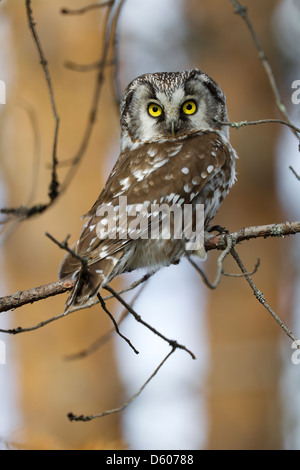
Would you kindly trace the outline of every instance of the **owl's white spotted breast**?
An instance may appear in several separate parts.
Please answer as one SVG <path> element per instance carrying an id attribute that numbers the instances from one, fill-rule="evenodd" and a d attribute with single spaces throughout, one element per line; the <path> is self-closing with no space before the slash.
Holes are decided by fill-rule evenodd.
<path id="1" fill-rule="evenodd" d="M 120 157 L 113 170 L 104 189 L 92 209 L 87 215 L 89 220 L 82 234 L 78 249 L 85 256 L 94 250 L 94 262 L 128 244 L 128 240 L 100 240 L 96 235 L 96 228 L 102 219 L 97 215 L 97 211 L 102 204 L 111 204 L 118 209 L 119 196 L 126 196 L 128 205 L 141 204 L 148 208 L 150 213 L 151 204 L 196 204 L 205 204 L 205 222 L 206 228 L 217 211 L 223 199 L 233 183 L 235 172 L 234 168 L 236 155 L 230 145 L 218 131 L 203 131 L 179 138 L 143 144 L 137 150 L 124 152 Z M 160 251 L 160 247 L 155 240 L 150 242 L 151 249 Z M 139 239 L 136 243 L 150 247 L 149 243 Z M 116 210 L 116 222 L 119 214 Z"/>

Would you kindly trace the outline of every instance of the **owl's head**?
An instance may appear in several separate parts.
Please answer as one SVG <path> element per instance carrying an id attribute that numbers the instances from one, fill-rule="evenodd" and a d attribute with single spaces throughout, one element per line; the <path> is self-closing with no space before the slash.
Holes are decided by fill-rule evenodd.
<path id="1" fill-rule="evenodd" d="M 227 120 L 227 116 L 225 95 L 215 81 L 206 74 L 197 69 L 185 71 L 145 74 L 133 80 L 126 89 L 121 104 L 121 129 L 122 135 L 121 142 L 122 150 L 127 147 L 131 147 L 138 143 L 176 137 L 180 135 L 185 135 L 197 130 L 210 129 L 218 129 L 228 138 L 228 127 L 218 124 L 215 119 L 223 121 Z"/>

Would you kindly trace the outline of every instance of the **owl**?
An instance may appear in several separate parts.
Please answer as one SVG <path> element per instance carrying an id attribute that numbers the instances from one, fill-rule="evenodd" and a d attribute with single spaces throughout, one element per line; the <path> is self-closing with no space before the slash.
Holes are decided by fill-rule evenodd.
<path id="1" fill-rule="evenodd" d="M 172 204 L 182 208 L 188 205 L 192 207 L 191 215 L 195 218 L 195 208 L 201 205 L 204 209 L 204 230 L 206 234 L 210 223 L 235 180 L 235 166 L 236 154 L 230 144 L 228 127 L 220 123 L 227 120 L 225 95 L 215 81 L 198 69 L 185 71 L 145 74 L 134 79 L 128 86 L 123 96 L 120 107 L 121 139 L 120 155 L 102 191 L 92 208 L 84 217 L 86 221 L 79 239 L 72 249 L 79 257 L 68 253 L 62 262 L 59 275 L 61 279 L 71 278 L 76 281 L 66 304 L 66 310 L 77 305 L 83 305 L 96 296 L 100 289 L 111 281 L 116 275 L 141 268 L 154 271 L 177 262 L 187 254 L 185 235 L 174 237 L 175 216 L 171 214 L 169 236 L 163 234 L 153 237 L 149 233 L 154 223 L 152 216 L 158 214 L 157 204 Z M 120 211 L 122 204 L 126 213 L 127 231 L 116 223 L 121 221 Z M 192 253 L 204 258 L 204 249 L 195 249 Z M 83 270 L 80 258 L 87 260 L 87 268 Z M 140 223 L 139 236 L 132 236 L 137 234 L 137 219 Z M 136 218 L 138 207 L 144 209 Z M 129 225 L 135 221 L 135 230 Z M 157 220 L 162 222 L 161 213 Z"/>

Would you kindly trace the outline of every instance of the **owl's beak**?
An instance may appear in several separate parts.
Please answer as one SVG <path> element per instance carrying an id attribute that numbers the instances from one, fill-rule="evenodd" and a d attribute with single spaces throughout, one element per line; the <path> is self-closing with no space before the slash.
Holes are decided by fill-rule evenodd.
<path id="1" fill-rule="evenodd" d="M 170 128 L 172 137 L 175 137 L 176 131 L 175 133 L 175 129 L 176 121 L 174 120 L 171 121 L 171 126 Z"/>

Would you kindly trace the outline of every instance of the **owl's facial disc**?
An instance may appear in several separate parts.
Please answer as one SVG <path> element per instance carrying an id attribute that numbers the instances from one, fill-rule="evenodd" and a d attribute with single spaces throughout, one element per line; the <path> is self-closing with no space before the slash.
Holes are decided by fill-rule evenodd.
<path id="1" fill-rule="evenodd" d="M 225 97 L 222 91 L 214 81 L 207 75 L 196 69 L 191 71 L 163 73 L 145 74 L 132 81 L 123 99 L 121 109 L 122 141 L 121 147 L 124 148 L 150 141 L 185 135 L 190 133 L 207 129 L 219 129 L 228 139 L 228 127 L 219 125 L 216 120 L 226 120 L 227 116 L 226 110 Z"/>

